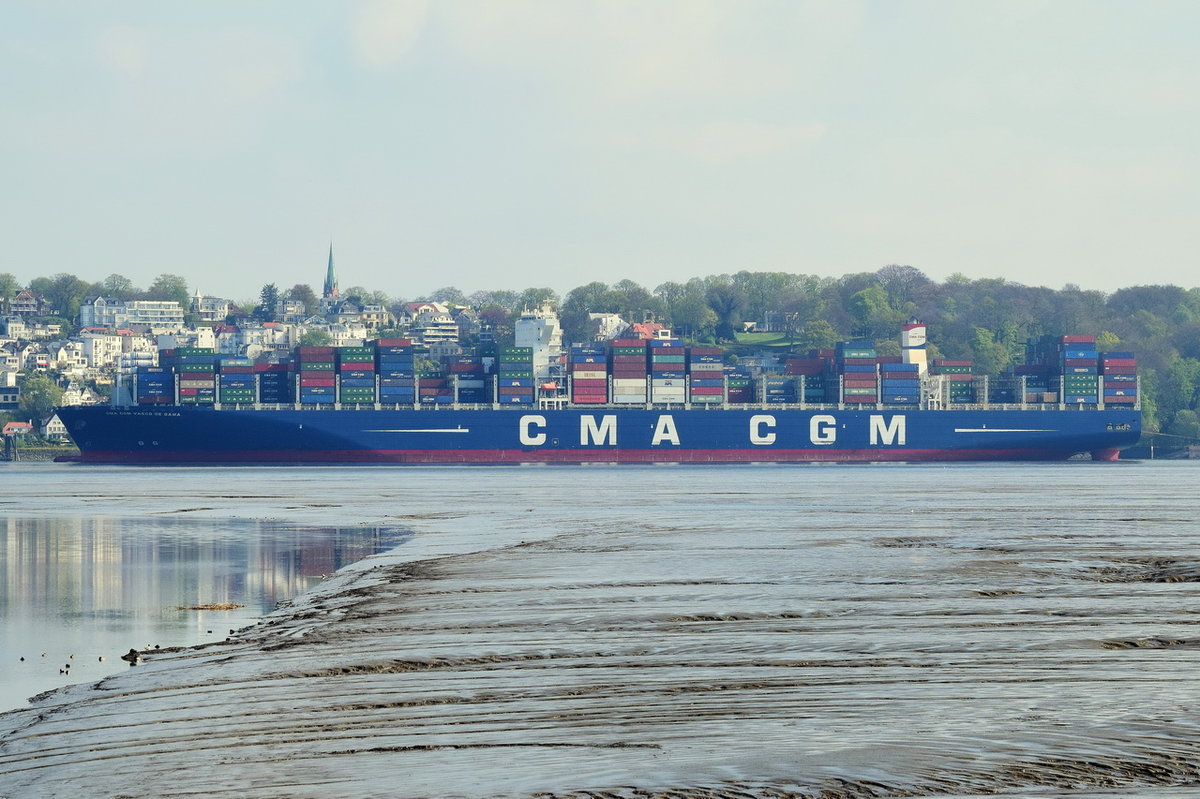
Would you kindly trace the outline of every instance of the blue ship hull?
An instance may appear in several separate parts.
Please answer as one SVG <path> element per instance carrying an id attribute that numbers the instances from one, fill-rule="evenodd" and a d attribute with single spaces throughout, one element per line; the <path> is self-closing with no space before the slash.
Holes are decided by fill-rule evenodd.
<path id="1" fill-rule="evenodd" d="M 1115 460 L 1120 449 L 1136 444 L 1141 432 L 1141 412 L 1133 409 L 979 410 L 828 410 L 761 407 L 753 410 L 725 408 L 657 409 L 611 407 L 371 410 L 265 409 L 218 409 L 190 406 L 72 406 L 57 411 L 80 450 L 81 462 L 189 464 L 220 463 L 692 463 L 1061 460 L 1083 453 L 1101 460 Z"/>

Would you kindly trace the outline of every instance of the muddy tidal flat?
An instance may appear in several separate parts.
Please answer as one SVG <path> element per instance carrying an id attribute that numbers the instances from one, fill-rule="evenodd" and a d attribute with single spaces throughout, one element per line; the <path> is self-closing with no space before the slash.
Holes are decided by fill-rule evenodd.
<path id="1" fill-rule="evenodd" d="M 1045 796 L 1200 797 L 1200 712 L 1195 708 L 1200 642 L 1199 468 L 1191 463 L 1149 463 L 937 466 L 135 469 L 16 463 L 3 476 L 9 486 L 38 486 L 40 505 L 6 494 L 0 507 L 8 516 L 223 520 L 404 529 L 403 544 L 349 565 L 251 625 L 202 646 L 145 651 L 123 672 L 50 692 L 0 718 L 0 797 L 204 796 L 209 797 L 736 797 Z"/>

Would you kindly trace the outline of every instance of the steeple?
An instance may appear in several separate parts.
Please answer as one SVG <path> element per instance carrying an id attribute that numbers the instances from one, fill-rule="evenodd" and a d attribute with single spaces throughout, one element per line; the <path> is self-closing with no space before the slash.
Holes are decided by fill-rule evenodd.
<path id="1" fill-rule="evenodd" d="M 329 251 L 327 271 L 323 289 L 323 298 L 328 299 L 340 297 L 340 292 L 338 288 L 337 280 L 335 274 L 332 244 L 331 242 Z"/>

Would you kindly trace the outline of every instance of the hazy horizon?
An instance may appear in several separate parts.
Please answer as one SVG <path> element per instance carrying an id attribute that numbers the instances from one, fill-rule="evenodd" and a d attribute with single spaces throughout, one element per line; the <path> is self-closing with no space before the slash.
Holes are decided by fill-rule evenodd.
<path id="1" fill-rule="evenodd" d="M 907 263 L 940 283 L 953 273 L 1058 289 L 1067 284 L 1108 292 L 1131 285 L 1195 283 L 1200 58 L 1191 41 L 1200 6 L 1178 0 L 1136 3 L 1111 0 L 1012 0 L 958 4 L 921 0 L 582 0 L 290 2 L 175 4 L 130 0 L 91 5 L 13 0 L 2 11 L 0 65 L 11 78 L 0 91 L 0 119 L 8 145 L 0 210 L 8 223 L 6 270 L 23 282 L 64 271 L 96 282 L 116 272 L 144 289 L 159 273 L 181 274 L 193 290 L 239 300 L 265 283 L 320 285 L 332 239 L 340 283 L 412 298 L 449 285 L 466 291 L 547 286 L 561 293 L 586 282 L 631 279 L 645 286 L 738 271 L 783 271 L 833 277 Z"/>

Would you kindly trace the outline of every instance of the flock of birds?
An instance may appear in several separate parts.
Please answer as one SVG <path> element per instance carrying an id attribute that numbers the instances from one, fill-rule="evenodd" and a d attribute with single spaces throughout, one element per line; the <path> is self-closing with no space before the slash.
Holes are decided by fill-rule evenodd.
<path id="1" fill-rule="evenodd" d="M 156 644 L 152 646 L 148 644 L 140 651 L 132 647 L 127 653 L 120 655 L 120 659 L 127 662 L 131 665 L 135 665 L 142 661 L 142 652 L 147 652 L 161 649 L 161 646 Z M 72 664 L 70 661 L 75 659 L 75 654 L 70 654 L 66 663 L 58 670 L 60 675 L 69 675 Z M 106 658 L 102 655 L 98 657 L 98 662 L 104 662 Z M 41 653 L 41 658 L 47 658 L 49 653 Z M 26 662 L 26 657 L 22 656 L 19 659 L 20 662 Z M 231 636 L 237 632 L 230 628 L 229 632 Z M 213 630 L 208 630 L 207 633 L 211 634 Z"/>

